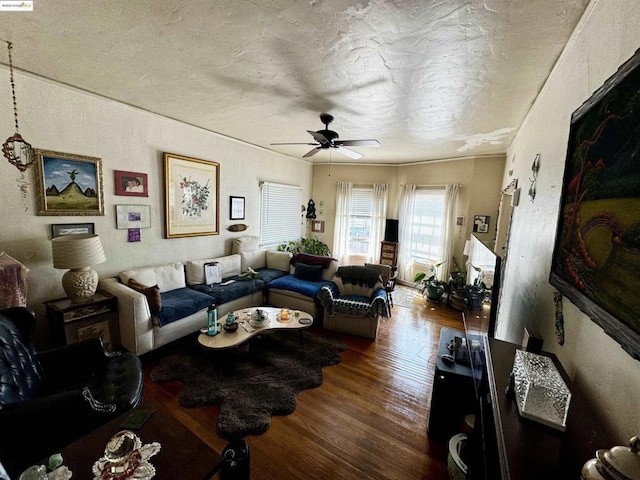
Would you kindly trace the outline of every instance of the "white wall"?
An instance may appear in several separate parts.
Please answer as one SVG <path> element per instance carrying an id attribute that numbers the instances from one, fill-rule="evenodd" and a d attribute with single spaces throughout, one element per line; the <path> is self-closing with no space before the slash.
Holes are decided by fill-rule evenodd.
<path id="1" fill-rule="evenodd" d="M 571 114 L 578 107 L 640 47 L 640 4 L 635 0 L 593 0 L 508 152 L 503 187 L 514 178 L 519 178 L 522 194 L 519 206 L 515 208 L 496 336 L 520 344 L 525 325 L 538 329 L 544 337 L 544 348 L 557 354 L 563 365 L 576 382 L 584 385 L 620 442 L 625 442 L 640 430 L 640 412 L 634 399 L 640 398 L 640 363 L 632 358 L 598 326 L 567 300 L 563 301 L 566 342 L 563 347 L 558 344 L 555 335 L 554 289 L 548 282 L 555 237 Z M 527 197 L 532 163 L 537 152 L 541 155 L 535 202 L 531 203 Z"/>
<path id="2" fill-rule="evenodd" d="M 103 243 L 107 261 L 94 267 L 101 277 L 112 275 L 129 267 L 161 264 L 167 262 L 211 257 L 230 253 L 230 239 L 238 235 L 259 235 L 259 180 L 302 185 L 304 202 L 310 197 L 312 168 L 309 163 L 238 142 L 228 138 L 44 80 L 16 73 L 17 94 L 21 135 L 36 148 L 102 158 L 105 216 L 37 216 L 35 169 L 27 170 L 26 177 L 31 183 L 26 200 L 26 212 L 16 181 L 20 172 L 5 160 L 0 161 L 0 195 L 2 202 L 0 209 L 0 249 L 25 264 L 30 270 L 28 278 L 28 306 L 43 317 L 43 301 L 65 296 L 61 286 L 61 278 L 65 270 L 53 269 L 51 251 L 51 224 L 92 222 Z M 163 151 L 220 163 L 220 235 L 170 239 L 164 239 L 164 202 Z M 127 230 L 116 230 L 115 204 L 151 205 L 151 228 L 141 230 L 142 242 L 127 243 Z M 114 169 L 148 173 L 149 197 L 114 196 Z M 3 140 L 15 132 L 7 70 L 2 70 L 0 86 L 0 130 Z M 246 196 L 246 218 L 243 222 L 229 221 L 229 196 Z M 250 226 L 246 232 L 233 233 L 226 230 L 232 223 L 245 223 Z M 301 235 L 305 231 L 301 221 Z"/>

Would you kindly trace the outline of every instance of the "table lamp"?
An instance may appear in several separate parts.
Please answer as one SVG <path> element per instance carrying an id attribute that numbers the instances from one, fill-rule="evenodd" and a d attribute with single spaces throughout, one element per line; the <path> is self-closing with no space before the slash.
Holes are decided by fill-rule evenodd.
<path id="1" fill-rule="evenodd" d="M 53 267 L 59 269 L 71 269 L 62 276 L 63 289 L 73 303 L 87 301 L 95 294 L 98 283 L 98 274 L 90 267 L 106 260 L 99 236 L 91 234 L 78 234 L 55 237 L 52 241 Z"/>

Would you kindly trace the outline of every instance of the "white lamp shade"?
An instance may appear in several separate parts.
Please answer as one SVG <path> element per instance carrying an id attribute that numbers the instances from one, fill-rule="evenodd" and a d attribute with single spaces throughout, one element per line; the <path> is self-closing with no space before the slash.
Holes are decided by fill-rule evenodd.
<path id="1" fill-rule="evenodd" d="M 52 241 L 53 264 L 54 268 L 63 269 L 76 269 L 98 264 L 107 261 L 98 235 L 88 234 L 80 234 L 78 235 L 68 235 L 56 237 Z"/>

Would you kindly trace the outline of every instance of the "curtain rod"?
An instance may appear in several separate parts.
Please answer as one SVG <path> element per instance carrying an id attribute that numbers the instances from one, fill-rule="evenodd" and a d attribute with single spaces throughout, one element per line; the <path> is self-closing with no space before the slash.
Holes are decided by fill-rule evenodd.
<path id="1" fill-rule="evenodd" d="M 414 185 L 418 188 L 431 187 L 445 187 L 449 185 L 455 185 L 462 186 L 465 184 L 461 183 L 456 183 L 452 184 L 434 184 L 418 185 Z M 399 186 L 405 186 L 405 184 L 399 184 Z"/>

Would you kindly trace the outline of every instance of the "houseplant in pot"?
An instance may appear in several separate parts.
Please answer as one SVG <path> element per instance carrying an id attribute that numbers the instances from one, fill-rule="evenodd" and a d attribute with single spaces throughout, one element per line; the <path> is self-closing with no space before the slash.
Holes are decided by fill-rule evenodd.
<path id="1" fill-rule="evenodd" d="M 448 298 L 447 296 L 448 306 L 458 310 L 463 310 L 467 307 L 465 301 L 467 290 L 466 282 L 467 272 L 456 265 L 454 270 L 450 272 Z"/>
<path id="2" fill-rule="evenodd" d="M 417 286 L 422 285 L 422 295 L 429 301 L 439 302 L 444 294 L 448 289 L 448 283 L 437 279 L 437 270 L 444 262 L 434 264 L 430 264 L 429 272 L 418 272 L 414 277 L 414 282 Z"/>
<path id="3" fill-rule="evenodd" d="M 475 279 L 473 285 L 466 285 L 466 299 L 470 308 L 475 309 L 481 308 L 485 295 L 486 289 L 486 285 L 484 281 L 484 273 L 480 267 L 477 267 L 469 263 L 469 266 L 475 270 L 478 274 L 477 278 Z"/>

